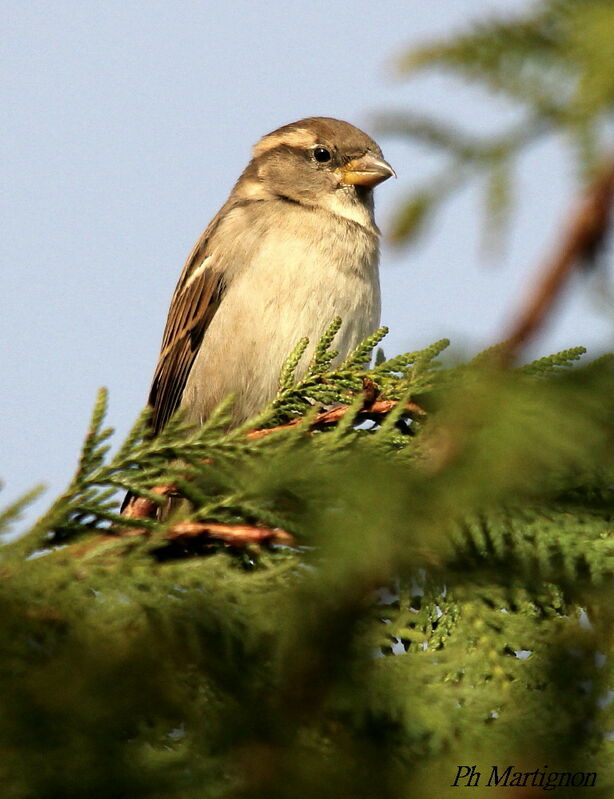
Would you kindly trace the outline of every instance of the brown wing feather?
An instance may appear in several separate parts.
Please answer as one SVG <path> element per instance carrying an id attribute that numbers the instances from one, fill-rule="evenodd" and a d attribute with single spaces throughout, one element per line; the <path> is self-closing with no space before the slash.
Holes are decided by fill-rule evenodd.
<path id="1" fill-rule="evenodd" d="M 222 275 L 215 265 L 210 243 L 212 237 L 226 208 L 223 208 L 213 220 L 197 242 L 187 260 L 172 298 L 159 357 L 149 395 L 149 403 L 152 408 L 152 427 L 154 435 L 159 432 L 179 405 L 192 366 L 204 334 L 220 303 L 224 287 Z M 210 264 L 204 264 L 207 258 L 211 259 Z"/>

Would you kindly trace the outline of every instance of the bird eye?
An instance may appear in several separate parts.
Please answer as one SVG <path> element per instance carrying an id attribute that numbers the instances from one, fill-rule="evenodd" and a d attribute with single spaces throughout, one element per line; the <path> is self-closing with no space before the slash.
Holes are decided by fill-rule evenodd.
<path id="1" fill-rule="evenodd" d="M 314 147 L 313 155 L 316 161 L 320 163 L 325 163 L 331 160 L 332 156 L 330 151 L 326 148 L 321 146 Z"/>

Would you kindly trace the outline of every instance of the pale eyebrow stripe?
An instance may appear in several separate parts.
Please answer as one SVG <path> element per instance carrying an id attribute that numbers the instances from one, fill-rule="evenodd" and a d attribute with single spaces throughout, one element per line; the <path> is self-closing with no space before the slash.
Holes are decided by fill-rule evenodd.
<path id="1" fill-rule="evenodd" d="M 256 158 L 269 151 L 281 145 L 296 147 L 309 147 L 316 144 L 317 140 L 314 134 L 304 129 L 298 129 L 281 133 L 268 135 L 255 145 L 253 149 L 253 157 Z"/>

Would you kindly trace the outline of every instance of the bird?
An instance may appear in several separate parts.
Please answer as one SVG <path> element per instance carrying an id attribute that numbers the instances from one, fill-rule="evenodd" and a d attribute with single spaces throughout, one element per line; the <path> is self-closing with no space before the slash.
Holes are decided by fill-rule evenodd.
<path id="1" fill-rule="evenodd" d="M 179 407 L 189 424 L 202 425 L 215 407 L 230 394 L 234 395 L 231 425 L 240 424 L 262 409 L 275 396 L 282 364 L 302 336 L 311 342 L 298 365 L 297 374 L 304 372 L 317 342 L 332 319 L 338 316 L 344 321 L 332 344 L 340 360 L 380 326 L 379 231 L 374 218 L 373 188 L 396 174 L 373 139 L 350 123 L 329 117 L 308 117 L 279 128 L 264 136 L 253 148 L 252 157 L 225 202 L 195 244 L 188 257 L 173 294 L 149 396 L 152 435 L 158 434 Z"/>

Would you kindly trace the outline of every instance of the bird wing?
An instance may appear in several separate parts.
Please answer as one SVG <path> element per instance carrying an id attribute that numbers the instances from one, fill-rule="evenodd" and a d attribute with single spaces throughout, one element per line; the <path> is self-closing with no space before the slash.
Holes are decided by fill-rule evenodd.
<path id="1" fill-rule="evenodd" d="M 211 245 L 211 239 L 226 209 L 224 207 L 212 221 L 196 243 L 187 260 L 172 298 L 159 357 L 151 387 L 148 402 L 152 409 L 152 427 L 154 435 L 158 433 L 178 407 L 190 372 L 205 332 L 218 308 L 225 289 L 221 271 L 216 267 Z"/>

